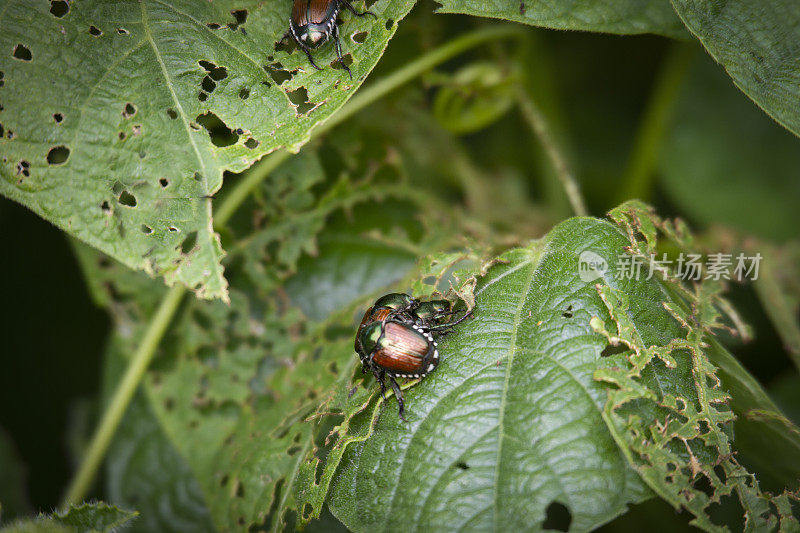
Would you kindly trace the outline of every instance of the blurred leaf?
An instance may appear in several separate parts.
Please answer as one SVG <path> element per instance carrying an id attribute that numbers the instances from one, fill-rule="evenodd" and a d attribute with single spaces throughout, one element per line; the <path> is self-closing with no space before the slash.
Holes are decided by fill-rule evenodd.
<path id="1" fill-rule="evenodd" d="M 716 66 L 705 58 L 698 58 L 691 71 L 677 108 L 671 134 L 667 136 L 660 158 L 661 182 L 672 201 L 691 218 L 706 224 L 726 224 L 747 233 L 775 240 L 788 240 L 796 237 L 796 228 L 800 226 L 800 212 L 796 207 L 800 189 L 796 171 L 800 166 L 800 141 L 765 117 L 734 89 Z"/>
<path id="2" fill-rule="evenodd" d="M 26 484 L 26 471 L 21 459 L 18 454 L 12 441 L 6 432 L 0 427 L 0 523 L 6 523 L 15 518 L 32 511 L 28 500 Z"/>
<path id="3" fill-rule="evenodd" d="M 630 34 L 653 33 L 676 37 L 684 37 L 686 33 L 679 19 L 668 3 L 656 0 L 573 0 L 558 2 L 491 0 L 435 0 L 443 6 L 436 12 L 441 13 L 458 13 L 509 20 L 532 25 L 556 29 L 592 31 L 619 34 Z"/>
<path id="4" fill-rule="evenodd" d="M 137 517 L 138 513 L 119 509 L 101 502 L 87 503 L 77 506 L 71 506 L 67 509 L 50 515 L 41 514 L 36 518 L 18 522 L 5 527 L 1 531 L 5 533 L 49 532 L 58 533 L 110 533 L 121 529 L 132 520 Z"/>
<path id="5" fill-rule="evenodd" d="M 311 127 L 330 116 L 352 95 L 381 56 L 400 19 L 412 8 L 413 0 L 376 2 L 371 8 L 379 17 L 347 17 L 342 29 L 345 52 L 354 76 L 352 81 L 342 69 L 313 70 L 303 52 L 276 45 L 288 28 L 289 5 L 248 1 L 197 2 L 184 0 L 54 3 L 9 0 L 3 3 L 0 44 L 6 55 L 0 75 L 3 110 L 0 119 L 0 193 L 23 204 L 66 231 L 129 266 L 165 278 L 167 284 L 182 283 L 206 298 L 226 298 L 226 282 L 220 262 L 223 252 L 212 226 L 210 197 L 221 188 L 223 170 L 242 171 L 266 153 L 282 147 L 296 149 L 307 140 Z M 315 52 L 321 66 L 335 59 L 332 44 Z"/>
<path id="6" fill-rule="evenodd" d="M 444 81 L 434 100 L 433 113 L 438 122 L 449 131 L 458 134 L 467 134 L 483 129 L 497 120 L 510 110 L 514 103 L 514 87 L 515 81 L 511 75 L 500 67 L 492 63 L 473 63 L 465 67 Z"/>
<path id="7" fill-rule="evenodd" d="M 709 52 L 727 71 L 737 86 L 772 117 L 796 135 L 800 135 L 800 108 L 796 105 L 800 97 L 800 65 L 797 59 L 800 55 L 800 4 L 794 0 L 732 0 L 721 2 L 714 0 L 672 0 L 673 5 L 688 29 L 698 37 Z"/>
<path id="8" fill-rule="evenodd" d="M 141 514 L 126 531 L 136 532 L 173 531 L 212 532 L 214 528 L 199 485 L 185 460 L 177 451 L 160 426 L 144 396 L 139 392 L 128 408 L 107 454 L 105 474 L 108 499 L 118 505 L 137 509 Z M 129 340 L 117 336 L 108 350 L 104 385 L 108 396 L 122 374 L 124 346 Z"/>

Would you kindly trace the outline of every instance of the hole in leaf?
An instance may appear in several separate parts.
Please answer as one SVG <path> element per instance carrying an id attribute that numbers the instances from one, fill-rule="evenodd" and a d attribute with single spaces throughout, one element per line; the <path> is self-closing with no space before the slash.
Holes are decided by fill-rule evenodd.
<path id="1" fill-rule="evenodd" d="M 137 136 L 141 134 L 141 125 L 139 124 L 137 124 L 132 127 L 132 132 L 134 136 Z"/>
<path id="2" fill-rule="evenodd" d="M 293 75 L 287 70 L 286 70 L 280 62 L 276 62 L 265 66 L 264 68 L 276 84 L 279 85 L 291 79 Z"/>
<path id="3" fill-rule="evenodd" d="M 165 177 L 164 179 L 163 177 L 159 179 L 159 183 L 162 188 L 166 188 L 169 184 L 169 182 Z"/>
<path id="4" fill-rule="evenodd" d="M 226 126 L 222 120 L 214 114 L 209 111 L 202 115 L 197 115 L 196 121 L 208 131 L 211 141 L 216 147 L 225 147 L 230 146 L 238 142 L 239 136 L 232 130 Z"/>
<path id="5" fill-rule="evenodd" d="M 127 29 L 123 28 L 117 28 L 117 33 L 121 35 L 130 35 L 130 33 Z"/>
<path id="6" fill-rule="evenodd" d="M 170 108 L 168 108 L 166 112 L 169 118 L 173 120 L 177 119 L 178 115 L 176 111 L 174 109 Z"/>
<path id="7" fill-rule="evenodd" d="M 129 102 L 125 104 L 125 105 L 122 112 L 122 116 L 126 119 L 127 119 L 135 115 L 137 111 L 137 109 L 135 105 Z"/>
<path id="8" fill-rule="evenodd" d="M 0 125 L 0 139 L 3 136 L 4 132 L 4 128 L 1 122 Z"/>
<path id="9" fill-rule="evenodd" d="M 303 115 L 307 113 L 316 106 L 308 101 L 308 93 L 305 87 L 301 87 L 293 91 L 289 91 L 286 93 L 290 100 L 296 107 L 296 115 Z"/>
<path id="10" fill-rule="evenodd" d="M 120 204 L 129 207 L 136 207 L 137 203 L 136 197 L 126 190 L 124 190 L 119 194 L 118 200 Z"/>
<path id="11" fill-rule="evenodd" d="M 169 226 L 168 229 L 169 232 L 175 233 L 179 232 L 179 229 L 177 227 L 173 226 Z"/>
<path id="12" fill-rule="evenodd" d="M 299 446 L 292 446 L 287 450 L 287 454 L 290 456 L 293 456 L 297 454 L 301 449 L 301 447 Z"/>
<path id="13" fill-rule="evenodd" d="M 342 56 L 342 62 L 339 61 L 338 58 L 335 59 L 330 62 L 330 67 L 337 70 L 344 70 L 343 64 L 349 68 L 353 63 L 352 54 L 348 53 Z"/>
<path id="14" fill-rule="evenodd" d="M 561 316 L 564 318 L 572 318 L 573 316 L 573 306 L 569 305 L 562 314 Z"/>
<path id="15" fill-rule="evenodd" d="M 173 410 L 175 406 L 175 402 L 174 398 L 169 397 L 165 399 L 164 403 L 165 409 L 169 411 Z"/>
<path id="16" fill-rule="evenodd" d="M 213 92 L 216 88 L 216 84 L 208 74 L 202 79 L 201 86 L 203 90 L 209 93 Z"/>
<path id="17" fill-rule="evenodd" d="M 105 212 L 106 213 L 110 213 L 111 209 L 110 205 L 108 201 L 103 201 L 101 204 L 101 210 Z"/>
<path id="18" fill-rule="evenodd" d="M 220 28 L 220 25 L 216 23 L 207 23 L 206 26 L 210 29 L 212 30 L 216 30 Z"/>
<path id="19" fill-rule="evenodd" d="M 64 164 L 67 160 L 71 151 L 65 146 L 62 145 L 51 148 L 47 155 L 47 160 L 48 164 L 53 165 L 57 165 Z"/>
<path id="20" fill-rule="evenodd" d="M 151 234 L 153 233 L 153 229 L 149 226 L 145 224 L 142 224 L 140 228 L 142 232 L 143 233 L 147 235 Z"/>
<path id="21" fill-rule="evenodd" d="M 612 344 L 607 345 L 602 351 L 600 355 L 602 357 L 608 357 L 614 355 L 623 353 L 628 351 L 628 347 L 621 343 L 616 345 Z"/>
<path id="22" fill-rule="evenodd" d="M 692 484 L 693 488 L 706 494 L 709 498 L 713 497 L 714 493 L 714 489 L 712 485 L 707 476 L 701 474 L 696 478 Z"/>
<path id="23" fill-rule="evenodd" d="M 26 160 L 20 160 L 17 165 L 16 172 L 17 175 L 21 175 L 25 177 L 29 177 L 30 173 L 30 163 Z"/>
<path id="24" fill-rule="evenodd" d="M 13 57 L 20 60 L 25 61 L 31 61 L 32 57 L 32 54 L 29 48 L 22 44 L 17 44 L 13 51 Z"/>
<path id="25" fill-rule="evenodd" d="M 455 464 L 456 467 L 462 470 L 468 470 L 470 467 L 465 462 L 461 461 Z"/>
<path id="26" fill-rule="evenodd" d="M 244 485 L 241 481 L 237 481 L 235 493 L 235 497 L 239 498 L 243 498 L 245 494 Z"/>
<path id="27" fill-rule="evenodd" d="M 225 474 L 220 481 L 220 486 L 222 487 L 226 486 L 229 480 L 229 475 L 227 474 Z"/>
<path id="28" fill-rule="evenodd" d="M 181 245 L 181 251 L 184 255 L 189 253 L 195 246 L 197 242 L 197 231 L 193 231 L 185 238 Z"/>
<path id="29" fill-rule="evenodd" d="M 230 12 L 233 16 L 236 22 L 232 23 L 228 23 L 226 26 L 232 30 L 236 30 L 239 26 L 244 24 L 246 22 L 248 14 L 247 10 L 231 10 Z"/>
<path id="30" fill-rule="evenodd" d="M 199 172 L 195 172 L 192 177 L 195 181 L 202 182 L 203 178 L 201 174 Z"/>
<path id="31" fill-rule="evenodd" d="M 546 517 L 542 524 L 542 529 L 546 529 L 567 532 L 569 529 L 572 519 L 571 513 L 567 507 L 559 502 L 553 500 L 546 510 Z"/>
<path id="32" fill-rule="evenodd" d="M 244 144 L 247 148 L 252 149 L 256 148 L 256 147 L 261 143 L 253 138 L 248 138 L 245 142 Z"/>
<path id="33" fill-rule="evenodd" d="M 198 95 L 198 99 L 200 102 L 204 102 L 207 100 L 208 96 L 208 95 L 206 92 L 202 91 L 200 91 Z"/>
<path id="34" fill-rule="evenodd" d="M 92 36 L 97 37 L 101 36 L 103 33 L 100 29 L 93 25 L 91 25 L 88 31 Z"/>
<path id="35" fill-rule="evenodd" d="M 250 94 L 250 92 L 248 88 L 243 88 L 239 91 L 238 95 L 240 98 L 244 100 L 248 98 Z"/>
<path id="36" fill-rule="evenodd" d="M 391 30 L 393 28 L 394 24 L 394 20 L 392 18 L 388 18 L 385 24 L 385 26 L 387 30 Z"/>
<path id="37" fill-rule="evenodd" d="M 63 114 L 59 113 L 55 113 L 54 115 L 53 113 L 53 118 L 56 123 L 59 124 L 63 121 Z M 0 134 L 1 137 L 3 135 L 1 134 Z"/>
<path id="38" fill-rule="evenodd" d="M 119 140 L 121 141 L 125 140 L 126 136 L 126 135 L 124 132 L 120 131 L 118 135 Z"/>
<path id="39" fill-rule="evenodd" d="M 15 138 L 15 134 L 13 131 L 9 130 L 8 130 L 7 134 L 7 138 L 10 140 L 14 139 Z"/>
<path id="40" fill-rule="evenodd" d="M 69 6 L 68 2 L 61 0 L 51 0 L 51 4 L 50 13 L 56 17 L 61 18 L 65 16 L 69 11 Z"/>
<path id="41" fill-rule="evenodd" d="M 352 35 L 352 39 L 354 43 L 360 44 L 364 43 L 368 35 L 368 32 L 357 32 Z"/>

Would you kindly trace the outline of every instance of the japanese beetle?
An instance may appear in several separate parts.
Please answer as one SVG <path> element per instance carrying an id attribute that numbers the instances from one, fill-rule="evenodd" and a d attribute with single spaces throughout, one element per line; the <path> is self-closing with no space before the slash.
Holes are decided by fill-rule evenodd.
<path id="1" fill-rule="evenodd" d="M 290 32 L 283 36 L 283 41 L 290 34 L 300 49 L 304 51 L 313 67 L 321 70 L 314 61 L 310 51 L 333 39 L 338 60 L 340 64 L 348 73 L 352 79 L 351 71 L 344 63 L 338 29 L 337 19 L 341 6 L 345 7 L 356 16 L 360 17 L 371 15 L 377 19 L 376 15 L 370 11 L 358 12 L 351 4 L 349 0 L 294 0 L 290 21 Z"/>
<path id="2" fill-rule="evenodd" d="M 449 300 L 438 300 L 420 301 L 407 294 L 391 293 L 380 298 L 365 313 L 357 331 L 354 347 L 362 363 L 362 372 L 371 371 L 380 385 L 383 395 L 386 391 L 385 380 L 387 376 L 398 401 L 401 419 L 405 420 L 403 396 L 395 378 L 422 378 L 435 369 L 439 362 L 438 346 L 432 335 L 435 330 L 442 334 L 468 317 L 472 311 L 467 312 L 456 321 L 447 323 L 442 321 L 453 314 Z"/>
<path id="3" fill-rule="evenodd" d="M 387 376 L 398 401 L 400 418 L 404 420 L 404 401 L 402 392 L 395 378 L 422 378 L 435 369 L 439 361 L 438 345 L 430 333 L 418 325 L 395 319 L 386 319 L 379 321 L 373 321 L 360 329 L 357 342 L 362 348 L 359 354 L 364 371 L 371 370 L 380 385 L 382 394 L 386 392 L 385 379 Z"/>

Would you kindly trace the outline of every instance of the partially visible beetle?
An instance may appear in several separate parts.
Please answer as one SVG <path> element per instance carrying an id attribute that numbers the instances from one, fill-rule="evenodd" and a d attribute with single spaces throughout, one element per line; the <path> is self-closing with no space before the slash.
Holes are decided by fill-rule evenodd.
<path id="1" fill-rule="evenodd" d="M 404 420 L 404 398 L 395 378 L 423 378 L 437 367 L 439 362 L 438 344 L 431 333 L 435 331 L 443 332 L 461 322 L 471 314 L 471 310 L 454 322 L 444 323 L 443 319 L 452 315 L 450 302 L 446 300 L 420 301 L 406 294 L 392 293 L 379 298 L 366 312 L 357 330 L 354 347 L 362 363 L 363 372 L 371 371 L 380 385 L 382 394 L 386 391 L 385 380 L 387 376 L 398 401 L 400 418 Z"/>
<path id="2" fill-rule="evenodd" d="M 283 36 L 284 40 L 290 33 L 298 47 L 303 50 L 314 68 L 321 70 L 314 61 L 310 51 L 320 46 L 332 38 L 334 42 L 338 61 L 352 79 L 352 74 L 343 59 L 338 27 L 337 19 L 341 6 L 345 7 L 356 16 L 362 17 L 368 15 L 378 18 L 375 14 L 369 11 L 359 12 L 352 6 L 349 0 L 294 0 L 290 21 L 290 32 Z"/>

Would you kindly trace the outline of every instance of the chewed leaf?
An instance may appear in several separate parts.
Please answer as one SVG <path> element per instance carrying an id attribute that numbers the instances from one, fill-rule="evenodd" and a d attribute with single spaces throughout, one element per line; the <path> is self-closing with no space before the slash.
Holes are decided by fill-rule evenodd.
<path id="1" fill-rule="evenodd" d="M 379 1 L 369 7 L 379 18 L 342 16 L 341 34 L 365 33 L 362 42 L 342 38 L 353 79 L 342 69 L 314 70 L 303 53 L 280 41 L 288 28 L 290 4 L 267 2 L 150 0 L 109 3 L 92 1 L 69 3 L 67 10 L 50 10 L 50 3 L 10 0 L 4 3 L 0 36 L 0 101 L 0 154 L 0 193 L 25 205 L 64 230 L 129 266 L 189 287 L 205 298 L 227 298 L 227 285 L 220 262 L 224 252 L 212 227 L 211 197 L 221 188 L 223 171 L 242 171 L 263 155 L 283 147 L 297 150 L 308 138 L 312 126 L 330 117 L 355 91 L 379 59 L 398 24 L 412 6 L 414 1 Z M 336 57 L 332 44 L 316 51 L 317 61 L 325 65 Z"/>
<path id="2" fill-rule="evenodd" d="M 525 0 L 436 0 L 443 6 L 437 12 L 442 13 L 459 13 L 503 19 L 547 28 L 604 32 L 618 34 L 630 34 L 653 33 L 679 37 L 686 36 L 685 30 L 669 3 L 655 0 L 573 0 L 561 2 L 548 2 Z"/>

